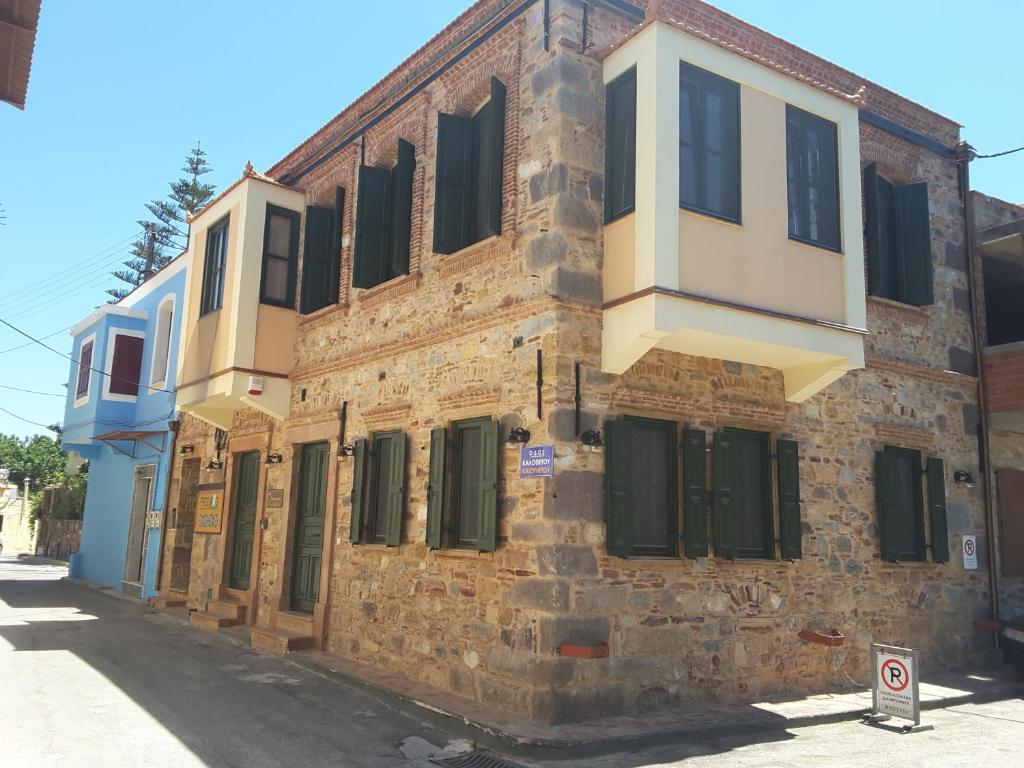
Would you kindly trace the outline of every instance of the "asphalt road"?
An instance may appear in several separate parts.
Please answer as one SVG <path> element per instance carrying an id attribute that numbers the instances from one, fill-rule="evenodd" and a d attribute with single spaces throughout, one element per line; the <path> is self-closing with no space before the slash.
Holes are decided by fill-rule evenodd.
<path id="1" fill-rule="evenodd" d="M 0 556 L 0 767 L 48 768 L 236 766 L 240 768 L 370 767 L 432 768 L 426 757 L 443 749 L 453 752 L 470 746 L 391 708 L 372 695 L 282 659 L 258 653 L 196 630 L 169 616 L 60 580 L 64 568 Z M 515 758 L 515 763 L 546 768 L 665 768 L 672 766 L 721 768 L 834 766 L 838 768 L 893 765 L 902 768 L 1024 765 L 1024 700 L 1013 700 L 924 712 L 924 719 L 935 730 L 905 735 L 850 722 L 783 731 L 744 733 L 693 743 L 596 758 L 539 762 Z"/>

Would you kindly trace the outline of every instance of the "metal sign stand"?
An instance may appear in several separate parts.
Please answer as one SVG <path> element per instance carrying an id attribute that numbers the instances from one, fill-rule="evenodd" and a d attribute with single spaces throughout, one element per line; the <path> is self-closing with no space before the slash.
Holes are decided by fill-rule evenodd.
<path id="1" fill-rule="evenodd" d="M 921 724 L 917 650 L 875 643 L 871 647 L 871 677 L 872 705 L 871 712 L 863 716 L 863 723 L 870 725 L 878 725 L 896 717 L 914 722 L 899 726 L 899 732 L 906 733 L 933 730 L 934 726 Z"/>

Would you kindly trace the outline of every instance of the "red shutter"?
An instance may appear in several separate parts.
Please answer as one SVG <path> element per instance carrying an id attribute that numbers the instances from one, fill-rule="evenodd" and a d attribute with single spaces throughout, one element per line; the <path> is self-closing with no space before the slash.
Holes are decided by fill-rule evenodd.
<path id="1" fill-rule="evenodd" d="M 144 339 L 139 337 L 124 335 L 115 335 L 114 350 L 111 368 L 111 378 L 109 390 L 111 394 L 128 395 L 134 396 L 138 394 Z"/>
<path id="2" fill-rule="evenodd" d="M 79 358 L 79 366 L 76 390 L 76 398 L 80 398 L 86 395 L 88 391 L 92 361 L 93 342 L 89 341 L 81 347 Z"/>

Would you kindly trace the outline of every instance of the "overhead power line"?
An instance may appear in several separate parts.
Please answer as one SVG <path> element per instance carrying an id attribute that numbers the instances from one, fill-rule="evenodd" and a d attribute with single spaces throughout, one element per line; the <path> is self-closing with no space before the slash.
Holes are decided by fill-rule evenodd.
<path id="1" fill-rule="evenodd" d="M 975 153 L 974 157 L 977 159 L 986 159 L 1000 157 L 1024 151 L 1024 145 L 1010 150 L 987 154 L 981 154 Z"/>
<path id="2" fill-rule="evenodd" d="M 52 425 L 48 425 L 33 421 L 23 417 L 7 409 L 0 406 L 0 411 L 1 411 L 15 418 L 27 423 L 52 431 L 57 432 Z"/>
<path id="3" fill-rule="evenodd" d="M 50 300 L 55 297 L 54 290 L 61 291 L 64 295 L 84 287 L 86 283 L 92 284 L 109 280 L 111 268 L 121 263 L 129 251 L 125 250 L 119 253 L 108 262 L 101 264 L 90 270 L 82 270 L 77 274 L 51 278 L 41 285 L 21 291 L 4 302 L 0 302 L 0 311 L 9 312 L 18 311 L 44 300 Z"/>
<path id="4" fill-rule="evenodd" d="M 30 341 L 10 348 L 0 350 L 0 354 L 4 354 L 28 347 L 33 345 L 34 342 Z M 47 339 L 70 330 L 73 326 L 68 326 L 61 329 L 40 337 L 40 339 Z"/>
<path id="5" fill-rule="evenodd" d="M 15 391 L 26 393 L 56 397 L 65 398 L 67 394 L 62 394 L 38 391 L 0 384 L 0 388 Z"/>

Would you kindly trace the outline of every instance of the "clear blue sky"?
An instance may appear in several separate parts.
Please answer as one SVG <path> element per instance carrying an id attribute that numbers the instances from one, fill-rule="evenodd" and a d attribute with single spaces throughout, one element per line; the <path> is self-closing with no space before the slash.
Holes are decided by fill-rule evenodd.
<path id="1" fill-rule="evenodd" d="M 249 158 L 259 170 L 267 168 L 383 76 L 464 9 L 470 0 L 388 0 L 384 2 L 184 1 L 160 4 L 125 0 L 96 3 L 44 0 L 25 112 L 0 104 L 0 202 L 7 217 L 0 229 L 0 267 L 3 277 L 0 316 L 39 337 L 72 325 L 105 300 L 104 290 L 116 282 L 106 275 L 125 247 L 107 250 L 135 234 L 145 201 L 165 195 L 167 182 L 177 177 L 185 152 L 200 139 L 216 172 L 208 176 L 219 189 L 237 178 Z M 981 0 L 966 5 L 945 0 L 861 0 L 857 3 L 814 0 L 721 0 L 720 7 L 963 123 L 963 136 L 983 153 L 1024 145 L 1024 107 L 1020 95 L 1020 32 L 1024 27 L 1024 3 Z M 26 340 L 3 328 L 0 332 L 0 385 L 63 394 L 69 361 L 35 345 L 4 353 Z M 1024 202 L 1024 152 L 1009 158 L 975 161 L 971 171 L 975 188 L 1005 199 Z M 0 407 L 45 425 L 62 419 L 62 399 L 0 388 Z M 0 433 L 33 434 L 42 430 L 0 411 Z M 69 351 L 70 338 L 63 332 L 48 339 L 58 350 Z"/>

